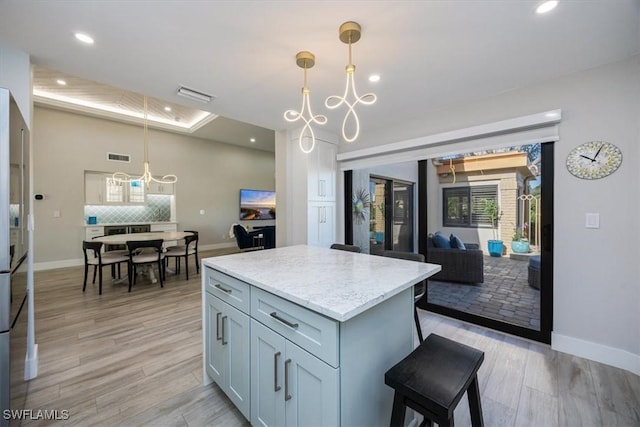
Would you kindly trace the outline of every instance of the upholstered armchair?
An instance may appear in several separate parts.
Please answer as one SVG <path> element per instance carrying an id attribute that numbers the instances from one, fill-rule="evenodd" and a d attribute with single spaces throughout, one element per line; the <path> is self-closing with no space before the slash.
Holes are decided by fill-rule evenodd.
<path id="1" fill-rule="evenodd" d="M 261 230 L 247 231 L 244 226 L 237 224 L 233 226 L 234 237 L 235 236 L 239 249 L 244 250 L 250 250 L 263 249 L 263 235 Z M 262 235 L 262 238 L 259 236 Z"/>

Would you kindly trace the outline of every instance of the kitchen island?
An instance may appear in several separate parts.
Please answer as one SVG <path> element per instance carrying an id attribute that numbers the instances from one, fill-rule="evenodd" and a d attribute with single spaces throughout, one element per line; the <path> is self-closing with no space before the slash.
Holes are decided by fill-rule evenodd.
<path id="1" fill-rule="evenodd" d="M 311 425 L 373 426 L 389 424 L 394 392 L 384 384 L 384 372 L 414 350 L 413 285 L 441 270 L 436 265 L 301 245 L 203 259 L 202 289 L 203 303 L 204 383 L 215 381 L 250 422 L 254 425 L 300 426 Z"/>

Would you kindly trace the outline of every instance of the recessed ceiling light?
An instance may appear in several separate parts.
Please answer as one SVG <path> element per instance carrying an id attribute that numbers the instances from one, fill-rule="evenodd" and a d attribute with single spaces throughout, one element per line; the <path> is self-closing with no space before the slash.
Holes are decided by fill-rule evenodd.
<path id="1" fill-rule="evenodd" d="M 370 82 L 376 82 L 380 81 L 380 75 L 378 74 L 374 74 L 370 75 L 369 78 L 368 78 Z"/>
<path id="2" fill-rule="evenodd" d="M 549 0 L 551 1 L 546 1 L 542 3 L 537 7 L 536 12 L 538 14 L 543 14 L 548 12 L 552 10 L 557 6 L 558 2 L 557 0 Z"/>
<path id="3" fill-rule="evenodd" d="M 61 79 L 57 79 L 56 81 L 58 85 L 65 86 L 67 85 L 67 82 L 65 80 Z"/>
<path id="4" fill-rule="evenodd" d="M 94 43 L 94 39 L 88 35 L 83 33 L 77 32 L 75 34 L 76 39 L 84 43 L 88 44 L 92 44 Z"/>
<path id="5" fill-rule="evenodd" d="M 166 112 L 170 112 L 172 110 L 171 107 L 167 106 L 165 106 L 164 109 Z"/>
<path id="6" fill-rule="evenodd" d="M 256 141 L 256 139 L 254 138 L 250 138 L 250 142 L 253 143 L 257 142 Z"/>

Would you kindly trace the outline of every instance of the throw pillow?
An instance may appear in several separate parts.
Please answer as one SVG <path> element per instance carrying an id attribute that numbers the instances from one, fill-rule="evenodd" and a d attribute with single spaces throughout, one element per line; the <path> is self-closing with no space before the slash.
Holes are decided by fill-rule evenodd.
<path id="1" fill-rule="evenodd" d="M 440 232 L 438 230 L 433 236 L 433 242 L 436 248 L 451 249 L 450 239 L 449 239 Z"/>
<path id="2" fill-rule="evenodd" d="M 458 248 L 456 249 L 466 250 L 466 248 L 464 244 L 461 239 L 457 236 L 451 233 L 450 238 L 450 244 L 452 248 Z"/>

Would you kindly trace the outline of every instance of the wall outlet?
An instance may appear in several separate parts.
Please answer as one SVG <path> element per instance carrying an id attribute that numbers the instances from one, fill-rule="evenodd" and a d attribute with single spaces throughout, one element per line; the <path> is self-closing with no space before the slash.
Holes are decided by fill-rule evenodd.
<path id="1" fill-rule="evenodd" d="M 54 218 L 58 218 L 61 217 L 61 212 L 58 210 L 54 210 L 53 212 L 53 216 Z"/>
<path id="2" fill-rule="evenodd" d="M 205 215 L 205 211 L 206 210 L 202 209 L 199 211 L 200 215 Z"/>

